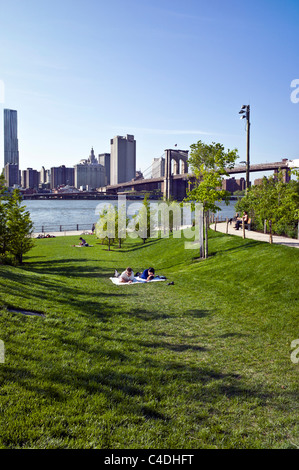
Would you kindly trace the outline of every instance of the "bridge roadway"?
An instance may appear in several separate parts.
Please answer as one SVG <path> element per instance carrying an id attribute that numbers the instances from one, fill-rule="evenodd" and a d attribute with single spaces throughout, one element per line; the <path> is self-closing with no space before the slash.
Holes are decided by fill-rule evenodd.
<path id="1" fill-rule="evenodd" d="M 159 183 L 164 183 L 165 177 L 158 177 L 160 178 L 140 179 L 132 180 L 124 183 L 120 183 L 116 185 L 111 185 L 106 187 L 107 194 L 111 193 L 116 192 L 122 189 L 126 191 L 127 188 L 138 187 L 144 186 L 146 188 L 147 186 L 149 191 L 151 186 L 157 185 L 155 186 L 157 187 Z M 280 162 L 267 163 L 251 165 L 250 168 L 250 172 L 272 171 L 276 171 L 280 169 L 290 169 L 287 163 L 287 160 L 284 160 Z M 231 175 L 236 174 L 246 173 L 246 165 L 241 165 L 243 166 L 238 166 L 231 169 L 227 169 L 227 173 Z M 185 181 L 192 180 L 192 173 L 185 173 L 183 174 L 172 175 L 172 178 L 174 181 L 179 180 Z"/>
<path id="2" fill-rule="evenodd" d="M 150 192 L 160 190 L 163 194 L 165 177 L 158 177 L 160 178 L 140 179 L 133 180 L 115 185 L 110 185 L 104 188 L 100 191 L 86 192 L 78 192 L 70 193 L 66 192 L 54 193 L 47 193 L 23 194 L 24 199 L 100 199 L 115 199 L 119 193 L 133 190 L 140 191 L 146 191 Z M 182 174 L 176 174 L 171 176 L 173 189 L 172 193 L 175 199 L 184 199 L 189 180 L 192 184 L 192 173 L 184 173 Z M 250 165 L 250 173 L 254 172 L 269 171 L 277 171 L 280 169 L 290 169 L 287 163 L 287 159 L 280 162 L 269 163 Z M 232 169 L 227 169 L 227 173 L 231 175 L 236 174 L 246 173 L 246 164 Z M 135 198 L 132 194 L 131 199 Z"/>

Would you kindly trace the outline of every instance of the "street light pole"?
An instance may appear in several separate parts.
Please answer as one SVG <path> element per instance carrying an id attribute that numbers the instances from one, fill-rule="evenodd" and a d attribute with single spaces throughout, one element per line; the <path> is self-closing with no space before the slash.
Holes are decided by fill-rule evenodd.
<path id="1" fill-rule="evenodd" d="M 246 118 L 247 122 L 247 148 L 246 169 L 246 194 L 250 184 L 250 106 L 248 105 L 243 105 L 239 113 L 240 114 L 242 114 L 241 119 L 242 119 Z"/>

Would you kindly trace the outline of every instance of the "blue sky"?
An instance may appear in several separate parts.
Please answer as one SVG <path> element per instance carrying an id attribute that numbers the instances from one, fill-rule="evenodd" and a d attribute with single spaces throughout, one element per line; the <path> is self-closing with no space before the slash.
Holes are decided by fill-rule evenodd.
<path id="1" fill-rule="evenodd" d="M 191 144 L 201 140 L 207 143 L 222 142 L 226 149 L 238 148 L 240 160 L 246 160 L 246 141 L 245 120 L 239 120 L 239 110 L 243 104 L 251 104 L 251 163 L 259 163 L 298 158 L 299 104 L 291 101 L 292 81 L 299 78 L 298 46 L 299 0 L 253 0 L 246 2 L 231 0 L 70 0 L 0 0 L 0 104 L 1 110 L 0 149 L 3 156 L 3 108 L 17 109 L 18 113 L 20 169 L 57 166 L 61 164 L 72 166 L 88 156 L 93 145 L 96 154 L 110 151 L 110 139 L 117 135 L 134 134 L 137 147 L 137 169 L 146 170 L 151 164 L 153 158 L 162 156 L 165 149 L 175 147 L 188 151 Z"/>

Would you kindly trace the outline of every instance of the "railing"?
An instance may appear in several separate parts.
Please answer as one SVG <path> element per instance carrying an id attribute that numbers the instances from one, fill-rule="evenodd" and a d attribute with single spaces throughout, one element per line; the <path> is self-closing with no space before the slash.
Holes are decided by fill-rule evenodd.
<path id="1" fill-rule="evenodd" d="M 34 226 L 34 233 L 42 233 L 40 234 L 57 232 L 76 231 L 92 231 L 94 227 L 93 228 L 93 224 L 73 224 L 71 225 L 50 225 Z"/>

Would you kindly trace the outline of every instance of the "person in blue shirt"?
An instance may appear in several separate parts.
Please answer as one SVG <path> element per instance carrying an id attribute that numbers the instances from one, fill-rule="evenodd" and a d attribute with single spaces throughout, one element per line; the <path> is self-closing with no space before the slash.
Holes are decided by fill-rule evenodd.
<path id="1" fill-rule="evenodd" d="M 141 279 L 147 279 L 145 280 L 149 281 L 153 279 L 154 279 L 154 275 L 155 271 L 154 268 L 150 267 L 150 268 L 144 270 L 142 274 L 140 276 Z"/>

